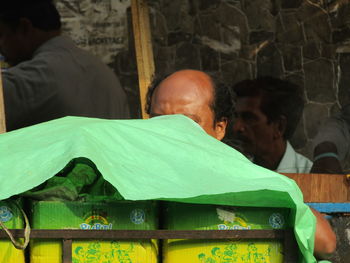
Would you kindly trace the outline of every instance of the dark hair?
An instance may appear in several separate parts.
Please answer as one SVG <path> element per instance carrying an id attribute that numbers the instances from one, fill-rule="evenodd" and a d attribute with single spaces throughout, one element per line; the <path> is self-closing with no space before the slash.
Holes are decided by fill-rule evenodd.
<path id="1" fill-rule="evenodd" d="M 232 111 L 234 108 L 234 100 L 229 87 L 222 82 L 217 78 L 209 73 L 203 72 L 208 75 L 212 83 L 214 92 L 213 97 L 213 102 L 211 106 L 214 113 L 214 125 L 217 121 L 221 121 L 224 118 L 229 118 L 233 114 Z M 152 97 L 156 88 L 160 85 L 161 82 L 169 76 L 173 74 L 173 73 L 153 77 L 153 80 L 148 89 L 146 97 L 146 114 L 150 114 L 151 107 Z"/>
<path id="2" fill-rule="evenodd" d="M 58 30 L 61 28 L 60 16 L 52 0 L 0 0 L 0 21 L 13 28 L 17 27 L 21 18 L 26 18 L 31 21 L 31 22 L 34 27 L 45 31 Z"/>
<path id="3" fill-rule="evenodd" d="M 275 121 L 284 116 L 287 123 L 285 132 L 283 136 L 285 139 L 289 139 L 293 134 L 301 117 L 304 106 L 304 101 L 303 90 L 298 86 L 288 81 L 266 76 L 264 77 L 259 77 L 255 79 L 242 81 L 233 86 L 233 90 L 238 98 L 241 97 L 254 97 L 261 96 L 261 110 L 267 117 L 269 121 Z"/>

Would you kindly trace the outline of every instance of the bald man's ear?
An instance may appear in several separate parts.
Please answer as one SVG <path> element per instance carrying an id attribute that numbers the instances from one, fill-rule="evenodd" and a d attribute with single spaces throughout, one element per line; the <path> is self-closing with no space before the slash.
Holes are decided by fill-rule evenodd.
<path id="1" fill-rule="evenodd" d="M 220 141 L 224 138 L 226 130 L 226 127 L 228 122 L 227 118 L 223 117 L 220 121 L 216 121 L 215 126 L 215 135 L 216 139 L 220 140 Z"/>

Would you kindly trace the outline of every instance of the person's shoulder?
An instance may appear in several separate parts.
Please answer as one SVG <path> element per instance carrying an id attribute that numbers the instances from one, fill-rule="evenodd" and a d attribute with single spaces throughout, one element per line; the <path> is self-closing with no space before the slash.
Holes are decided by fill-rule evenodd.
<path id="1" fill-rule="evenodd" d="M 79 47 L 74 43 L 72 39 L 67 36 L 60 35 L 55 37 L 51 39 L 45 43 L 38 49 L 33 58 L 35 61 L 46 64 L 48 68 L 52 69 L 56 72 L 65 72 L 69 69 L 73 70 L 93 71 L 104 75 L 112 73 L 112 70 L 106 65 L 102 61 L 102 60 L 90 52 Z"/>
<path id="2" fill-rule="evenodd" d="M 286 149 L 281 161 L 277 169 L 276 170 L 277 172 L 292 173 L 307 173 L 311 170 L 312 164 L 312 163 L 308 158 L 301 154 L 296 152 L 288 140 L 286 143 Z"/>
<path id="3" fill-rule="evenodd" d="M 49 56 L 52 60 L 61 61 L 65 61 L 68 63 L 73 63 L 73 61 L 78 65 L 82 65 L 87 68 L 90 67 L 96 69 L 94 70 L 99 70 L 103 71 L 112 72 L 110 68 L 98 57 L 89 51 L 78 46 L 74 42 L 70 37 L 60 35 L 50 40 L 41 51 L 42 51 L 40 55 L 45 56 Z M 59 56 L 54 55 L 59 53 Z"/>
<path id="4" fill-rule="evenodd" d="M 295 153 L 297 157 L 297 162 L 300 163 L 306 163 L 311 165 L 312 167 L 313 162 L 308 158 L 300 153 L 296 152 Z"/>
<path id="5" fill-rule="evenodd" d="M 23 79 L 30 78 L 33 76 L 41 75 L 46 74 L 50 71 L 49 62 L 48 60 L 42 58 L 38 58 L 34 57 L 32 59 L 24 61 L 20 63 L 15 66 L 8 68 L 4 73 L 3 71 L 3 76 L 4 80 L 14 78 L 18 80 Z"/>
<path id="6" fill-rule="evenodd" d="M 310 159 L 300 153 L 299 153 L 295 151 L 296 159 L 296 166 L 298 170 L 298 173 L 309 173 L 312 167 L 313 163 Z"/>

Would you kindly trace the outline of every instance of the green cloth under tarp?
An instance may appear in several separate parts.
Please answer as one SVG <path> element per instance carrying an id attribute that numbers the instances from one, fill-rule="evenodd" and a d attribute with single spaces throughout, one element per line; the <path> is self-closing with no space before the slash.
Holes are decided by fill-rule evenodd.
<path id="1" fill-rule="evenodd" d="M 315 218 L 310 210 L 303 202 L 302 193 L 294 181 L 284 176 L 258 166 L 254 165 L 240 153 L 208 135 L 195 122 L 181 115 L 172 115 L 143 120 L 107 120 L 77 117 L 68 117 L 48 122 L 0 135 L 0 169 L 1 175 L 0 200 L 25 192 L 41 184 L 62 170 L 70 160 L 79 157 L 88 158 L 94 163 L 105 179 L 117 189 L 122 197 L 128 200 L 146 200 L 155 199 L 205 204 L 265 207 L 290 207 L 295 215 L 295 232 L 299 247 L 303 255 L 303 262 L 317 262 L 313 256 L 315 225 Z"/>
<path id="2" fill-rule="evenodd" d="M 125 200 L 114 186 L 104 179 L 94 163 L 89 159 L 80 157 L 72 160 L 57 174 L 38 186 L 30 190 L 20 194 L 20 196 L 40 201 L 71 201 L 86 202 L 91 201 L 95 202 L 113 200 Z"/>

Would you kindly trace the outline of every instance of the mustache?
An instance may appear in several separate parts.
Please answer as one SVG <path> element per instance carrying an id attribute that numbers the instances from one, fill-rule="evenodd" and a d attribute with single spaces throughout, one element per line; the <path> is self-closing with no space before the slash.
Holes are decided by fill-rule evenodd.
<path id="1" fill-rule="evenodd" d="M 233 140 L 240 144 L 244 144 L 252 142 L 251 141 L 251 140 L 243 135 L 239 134 L 237 134 L 233 136 Z"/>
<path id="2" fill-rule="evenodd" d="M 228 145 L 237 150 L 241 152 L 244 152 L 244 144 L 246 144 L 249 140 L 246 138 L 242 136 L 227 136 L 221 141 Z"/>
<path id="3" fill-rule="evenodd" d="M 242 140 L 243 138 L 239 139 L 230 137 L 230 138 L 225 137 L 222 141 L 223 142 L 229 146 L 243 154 L 243 155 L 251 161 L 255 160 L 252 153 L 247 151 L 246 147 L 244 147 L 244 144 L 247 144 Z M 244 140 L 247 141 L 251 141 L 246 138 L 244 137 Z M 241 137 L 243 137 L 242 135 Z"/>

